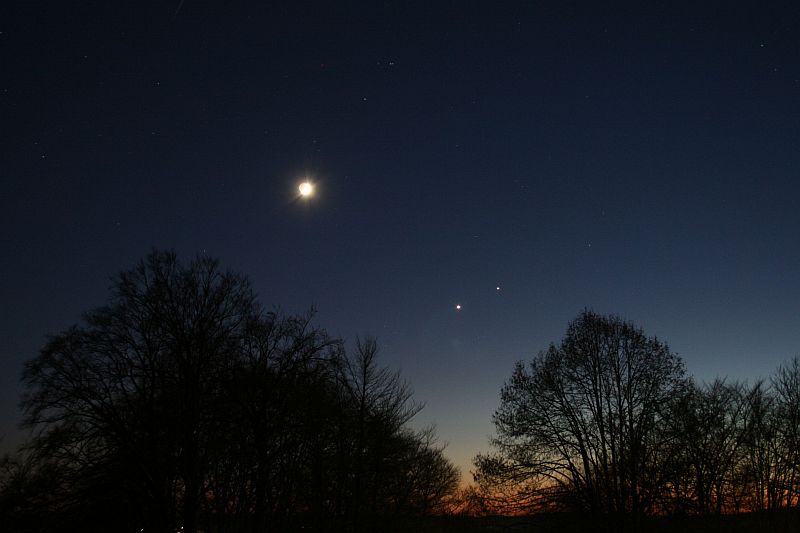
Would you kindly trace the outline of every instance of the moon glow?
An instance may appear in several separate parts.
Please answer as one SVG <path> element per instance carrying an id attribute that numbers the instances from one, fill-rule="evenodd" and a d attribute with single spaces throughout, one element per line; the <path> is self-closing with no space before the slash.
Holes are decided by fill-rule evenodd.
<path id="1" fill-rule="evenodd" d="M 304 181 L 299 185 L 298 189 L 301 196 L 305 198 L 309 197 L 313 194 L 314 190 L 313 185 L 308 181 Z"/>

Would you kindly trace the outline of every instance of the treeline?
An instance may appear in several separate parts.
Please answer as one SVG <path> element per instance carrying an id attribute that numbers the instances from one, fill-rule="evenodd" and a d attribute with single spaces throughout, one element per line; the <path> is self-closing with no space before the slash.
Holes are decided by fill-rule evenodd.
<path id="1" fill-rule="evenodd" d="M 800 503 L 800 361 L 796 358 L 776 371 L 771 379 L 750 384 L 720 380 L 700 385 L 686 375 L 683 361 L 664 344 L 627 321 L 586 311 L 571 322 L 563 340 L 527 363 L 519 362 L 501 392 L 501 404 L 492 418 L 498 433 L 492 442 L 494 452 L 476 457 L 475 485 L 468 493 L 464 506 L 473 512 L 568 510 L 588 512 L 621 529 L 635 529 L 641 517 L 652 515 L 706 515 L 797 508 Z"/>
<path id="2" fill-rule="evenodd" d="M 183 266 L 173 253 L 155 252 L 135 268 L 119 275 L 114 281 L 108 304 L 85 314 L 83 322 L 52 338 L 38 355 L 26 365 L 23 378 L 25 423 L 35 435 L 17 457 L 5 457 L 0 472 L 0 528 L 4 531 L 284 531 L 309 527 L 327 531 L 375 530 L 375 523 L 390 517 L 419 516 L 437 512 L 458 484 L 458 470 L 445 458 L 432 430 L 412 431 L 407 424 L 422 409 L 400 376 L 378 365 L 376 342 L 363 340 L 348 354 L 343 344 L 312 324 L 311 316 L 286 316 L 261 309 L 245 277 L 220 270 L 216 261 L 203 257 Z"/>

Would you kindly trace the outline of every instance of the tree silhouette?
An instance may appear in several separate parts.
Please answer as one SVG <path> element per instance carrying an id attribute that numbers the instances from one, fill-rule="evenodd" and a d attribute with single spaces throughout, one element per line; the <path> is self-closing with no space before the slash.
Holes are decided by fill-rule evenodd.
<path id="1" fill-rule="evenodd" d="M 796 356 L 788 364 L 781 366 L 773 376 L 771 382 L 775 397 L 775 418 L 777 446 L 779 450 L 779 460 L 781 467 L 781 480 L 780 489 L 782 502 L 780 506 L 793 507 L 800 506 L 800 360 Z"/>
<path id="2" fill-rule="evenodd" d="M 717 379 L 704 386 L 690 385 L 684 395 L 678 399 L 669 423 L 676 446 L 675 468 L 663 464 L 670 476 L 672 504 L 677 506 L 677 510 L 699 514 L 720 513 L 730 508 L 737 508 L 735 471 L 742 458 L 745 441 L 745 425 L 748 412 L 746 390 L 742 385 Z"/>
<path id="3" fill-rule="evenodd" d="M 377 365 L 378 346 L 373 338 L 357 342 L 355 356 L 344 361 L 341 381 L 351 417 L 351 427 L 345 430 L 345 438 L 350 435 L 348 447 L 352 452 L 346 460 L 350 464 L 344 467 L 350 480 L 347 489 L 346 515 L 349 525 L 357 529 L 368 526 L 373 518 L 393 514 L 425 514 L 437 509 L 437 505 L 456 488 L 458 480 L 458 470 L 443 457 L 442 448 L 436 446 L 433 429 L 414 432 L 406 429 L 406 425 L 423 407 L 413 401 L 410 389 L 397 372 L 393 373 Z"/>
<path id="4" fill-rule="evenodd" d="M 509 482 L 526 490 L 517 496 L 531 501 L 558 503 L 610 515 L 634 517 L 652 510 L 661 479 L 657 472 L 659 453 L 665 446 L 665 423 L 670 399 L 681 393 L 685 385 L 683 363 L 663 342 L 645 336 L 640 329 L 615 317 L 606 317 L 586 310 L 571 322 L 561 343 L 552 346 L 528 364 L 518 363 L 501 393 L 501 404 L 492 417 L 498 434 L 494 440 L 495 454 L 479 456 L 476 461 L 478 479 Z"/>
<path id="5" fill-rule="evenodd" d="M 36 515 L 55 517 L 43 530 L 107 530 L 110 521 L 120 531 L 228 530 L 237 531 L 291 530 L 311 523 L 323 528 L 355 530 L 369 527 L 366 518 L 400 514 L 420 515 L 431 512 L 457 487 L 457 472 L 436 444 L 433 431 L 413 432 L 406 425 L 421 408 L 400 376 L 378 366 L 376 341 L 358 342 L 353 356 L 347 356 L 343 343 L 312 324 L 313 315 L 289 316 L 260 309 L 246 277 L 220 270 L 217 260 L 201 257 L 184 266 L 172 252 L 154 252 L 137 266 L 115 277 L 108 304 L 85 314 L 83 322 L 56 336 L 26 366 L 23 376 L 25 423 L 35 431 L 21 462 L 7 462 L 1 502 L 10 514 L 38 528 Z M 48 487 L 44 497 L 31 498 L 31 487 Z"/>
<path id="6" fill-rule="evenodd" d="M 238 357 L 249 327 L 257 320 L 258 308 L 246 278 L 219 270 L 216 260 L 201 257 L 184 267 L 171 252 L 152 253 L 134 269 L 120 274 L 114 282 L 109 304 L 86 314 L 83 324 L 51 339 L 40 355 L 26 365 L 23 379 L 27 392 L 23 402 L 27 424 L 38 429 L 36 453 L 57 457 L 75 472 L 74 480 L 94 486 L 102 481 L 89 476 L 117 474 L 112 484 L 126 493 L 124 499 L 142 505 L 142 524 L 153 529 L 168 530 L 177 518 L 189 531 L 196 528 L 209 450 L 214 448 L 216 415 L 225 399 L 222 388 L 226 371 Z M 177 509 L 180 517 L 171 516 Z"/>

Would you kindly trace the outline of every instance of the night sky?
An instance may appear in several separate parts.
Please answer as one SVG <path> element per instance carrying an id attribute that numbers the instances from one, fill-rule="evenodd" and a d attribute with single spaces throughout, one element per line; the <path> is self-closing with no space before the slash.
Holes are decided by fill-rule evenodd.
<path id="1" fill-rule="evenodd" d="M 662 7 L 612 14 L 585 10 L 578 4 L 557 10 L 460 2 L 315 4 L 177 0 L 168 2 L 4 2 L 0 12 L 0 416 L 0 452 L 20 442 L 18 405 L 21 369 L 51 335 L 79 321 L 82 312 L 105 302 L 112 275 L 130 267 L 154 248 L 173 248 L 184 261 L 203 253 L 250 277 L 263 305 L 293 313 L 316 307 L 318 324 L 352 344 L 358 336 L 377 336 L 383 364 L 400 370 L 425 406 L 415 424 L 436 424 L 450 456 L 467 473 L 472 455 L 485 449 L 501 387 L 517 360 L 529 358 L 563 335 L 568 321 L 585 308 L 621 315 L 668 342 L 699 381 L 718 376 L 754 380 L 800 352 L 800 19 L 797 8 L 678 13 Z M 296 188 L 305 176 L 315 184 L 315 196 L 299 200 Z"/>

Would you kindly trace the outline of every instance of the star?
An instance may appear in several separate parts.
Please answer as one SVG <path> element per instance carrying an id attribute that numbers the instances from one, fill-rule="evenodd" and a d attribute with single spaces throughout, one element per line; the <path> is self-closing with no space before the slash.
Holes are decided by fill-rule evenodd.
<path id="1" fill-rule="evenodd" d="M 460 304 L 457 304 L 456 303 L 455 308 L 457 311 L 461 310 L 462 306 Z"/>

